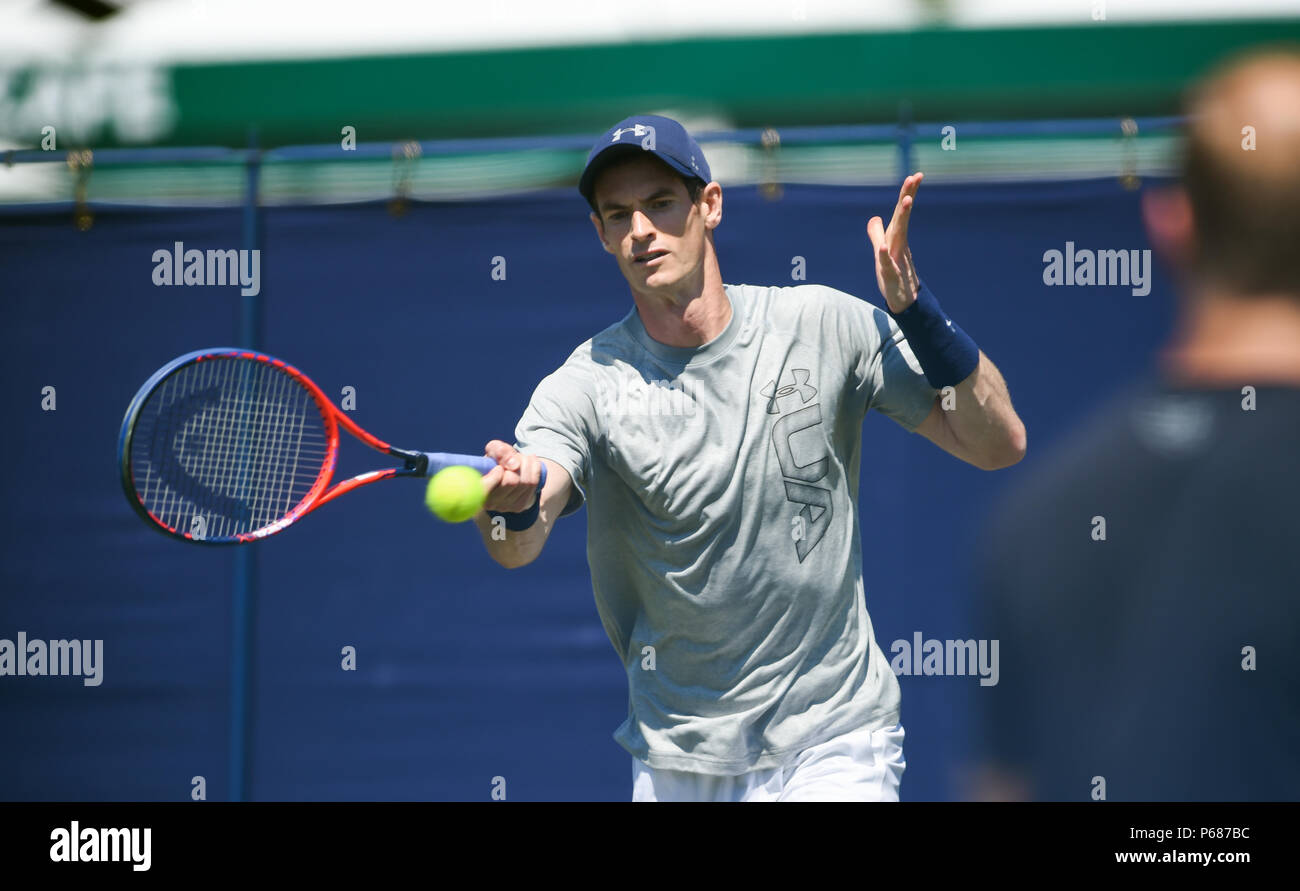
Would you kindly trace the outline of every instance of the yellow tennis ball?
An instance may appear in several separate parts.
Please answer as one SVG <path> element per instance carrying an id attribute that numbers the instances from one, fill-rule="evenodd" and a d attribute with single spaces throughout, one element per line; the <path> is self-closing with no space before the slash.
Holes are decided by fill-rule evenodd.
<path id="1" fill-rule="evenodd" d="M 431 478 L 426 489 L 426 506 L 437 516 L 447 522 L 458 523 L 471 519 L 483 506 L 485 498 L 481 474 L 473 468 L 466 466 L 451 466 L 440 471 Z"/>

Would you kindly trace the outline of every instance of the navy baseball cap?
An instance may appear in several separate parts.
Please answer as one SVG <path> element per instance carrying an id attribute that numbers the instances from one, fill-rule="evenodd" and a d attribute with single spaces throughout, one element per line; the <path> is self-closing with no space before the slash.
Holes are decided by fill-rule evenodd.
<path id="1" fill-rule="evenodd" d="M 592 203 L 596 178 L 608 163 L 629 149 L 639 149 L 653 154 L 684 177 L 697 177 L 707 183 L 712 179 L 708 165 L 698 144 L 680 123 L 670 118 L 656 115 L 637 115 L 625 119 L 612 127 L 596 142 L 589 155 L 579 183 L 579 190 L 588 203 Z"/>

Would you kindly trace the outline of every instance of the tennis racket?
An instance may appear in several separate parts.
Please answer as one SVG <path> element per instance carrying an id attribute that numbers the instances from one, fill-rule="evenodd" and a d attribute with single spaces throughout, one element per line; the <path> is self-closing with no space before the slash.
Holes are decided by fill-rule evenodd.
<path id="1" fill-rule="evenodd" d="M 397 477 L 428 477 L 449 466 L 467 465 L 486 475 L 497 463 L 486 456 L 420 452 L 396 448 L 368 433 L 334 405 L 306 375 L 288 363 L 265 354 L 234 348 L 212 348 L 188 353 L 164 365 L 140 388 L 126 411 L 117 445 L 122 486 L 134 510 L 152 527 L 176 538 L 206 544 L 235 544 L 256 541 L 278 533 L 317 508 L 360 486 Z M 340 426 L 371 448 L 402 461 L 402 466 L 374 470 L 330 485 L 336 467 Z"/>

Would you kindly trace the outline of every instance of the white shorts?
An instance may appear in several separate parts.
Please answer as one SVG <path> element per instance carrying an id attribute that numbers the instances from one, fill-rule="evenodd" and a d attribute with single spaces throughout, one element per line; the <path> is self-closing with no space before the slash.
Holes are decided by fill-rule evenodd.
<path id="1" fill-rule="evenodd" d="M 682 771 L 652 768 L 633 757 L 633 801 L 898 801 L 900 778 L 906 766 L 902 750 L 904 729 L 899 725 L 875 731 L 863 730 L 850 732 L 805 749 L 782 767 L 752 771 L 736 776 L 718 776 Z"/>

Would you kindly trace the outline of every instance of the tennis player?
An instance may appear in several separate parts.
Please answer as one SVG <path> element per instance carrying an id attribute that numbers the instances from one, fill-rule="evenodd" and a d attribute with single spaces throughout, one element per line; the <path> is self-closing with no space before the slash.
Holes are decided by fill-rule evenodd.
<path id="1" fill-rule="evenodd" d="M 614 738 L 632 754 L 633 800 L 896 800 L 904 766 L 897 680 L 878 645 L 865 607 L 857 502 L 862 421 L 871 407 L 977 468 L 992 470 L 1016 463 L 1025 452 L 1025 433 L 997 368 L 944 312 L 918 276 L 907 246 L 908 223 L 922 174 L 906 177 L 888 227 L 876 216 L 867 225 L 887 312 L 844 292 L 814 284 L 789 287 L 724 284 L 712 235 L 722 220 L 722 194 L 697 143 L 677 121 L 641 114 L 613 126 L 592 148 L 580 184 L 596 234 L 630 285 L 634 306 L 624 317 L 587 341 L 538 385 L 516 429 L 514 445 L 494 439 L 484 451 L 499 464 L 485 478 L 487 501 L 476 521 L 491 557 L 509 569 L 536 559 L 557 519 L 588 505 L 588 554 L 598 615 L 627 672 L 629 712 Z M 538 493 L 541 463 L 548 467 L 547 485 Z"/>

